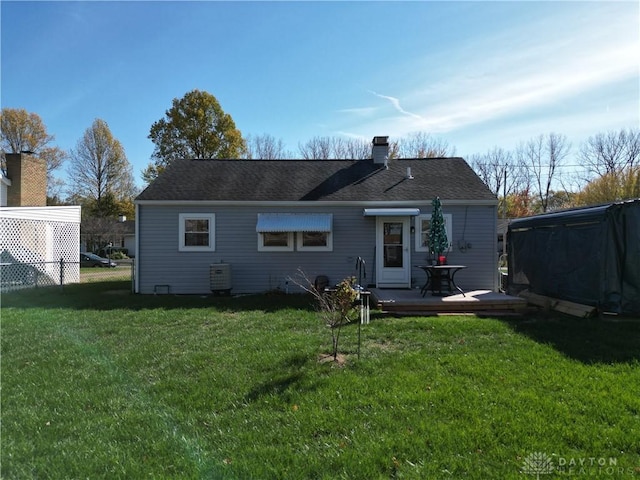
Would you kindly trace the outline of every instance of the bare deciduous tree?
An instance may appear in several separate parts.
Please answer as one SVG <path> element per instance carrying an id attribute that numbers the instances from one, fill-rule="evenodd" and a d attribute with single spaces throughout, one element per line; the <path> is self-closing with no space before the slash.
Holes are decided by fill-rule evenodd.
<path id="1" fill-rule="evenodd" d="M 305 143 L 299 143 L 298 148 L 302 159 L 309 160 L 319 160 L 331 158 L 331 137 L 314 137 Z"/>
<path id="2" fill-rule="evenodd" d="M 530 188 L 530 179 L 525 168 L 516 158 L 512 152 L 498 147 L 494 147 L 483 154 L 476 154 L 471 157 L 471 165 L 474 170 L 489 188 L 499 199 L 499 212 L 503 212 L 506 217 L 509 207 L 509 197 L 516 194 L 520 195 L 524 192 L 528 192 Z"/>
<path id="3" fill-rule="evenodd" d="M 640 130 L 631 128 L 627 130 L 613 131 L 603 133 L 599 133 L 588 138 L 581 146 L 579 157 L 582 163 L 589 168 L 590 173 L 602 176 L 621 172 L 630 167 L 640 164 Z"/>
<path id="4" fill-rule="evenodd" d="M 307 160 L 340 159 L 352 159 L 357 160 L 371 158 L 371 144 L 366 141 L 358 139 L 349 139 L 341 137 L 315 137 L 304 143 L 299 143 L 298 147 L 301 158 Z"/>
<path id="5" fill-rule="evenodd" d="M 350 159 L 360 160 L 367 159 L 371 158 L 372 150 L 371 142 L 361 139 L 351 138 L 346 141 L 345 150 L 345 158 Z"/>
<path id="6" fill-rule="evenodd" d="M 513 168 L 513 157 L 512 153 L 501 148 L 495 147 L 483 154 L 473 154 L 470 160 L 471 165 L 476 173 L 496 196 L 504 195 L 506 186 L 506 194 L 512 193 L 513 188 L 516 184 L 515 178 L 512 174 Z M 509 183 L 505 185 L 505 177 Z"/>
<path id="7" fill-rule="evenodd" d="M 516 151 L 516 156 L 518 160 L 527 170 L 530 179 L 532 179 L 540 202 L 540 208 L 542 212 L 548 211 L 552 184 L 556 177 L 558 167 L 562 165 L 568 154 L 570 149 L 570 144 L 567 140 L 566 136 L 554 133 L 550 133 L 546 135 L 541 135 L 532 139 L 525 143 L 520 144 Z"/>
<path id="8" fill-rule="evenodd" d="M 291 158 L 291 154 L 286 151 L 284 143 L 282 139 L 277 139 L 271 135 L 267 134 L 263 134 L 261 135 L 250 135 L 245 139 L 247 151 L 247 158 L 252 159 L 274 160 Z"/>
<path id="9" fill-rule="evenodd" d="M 434 137 L 431 134 L 423 132 L 414 132 L 402 138 L 398 141 L 398 153 L 400 158 L 441 158 L 455 155 L 455 148 L 451 147 L 446 140 Z"/>

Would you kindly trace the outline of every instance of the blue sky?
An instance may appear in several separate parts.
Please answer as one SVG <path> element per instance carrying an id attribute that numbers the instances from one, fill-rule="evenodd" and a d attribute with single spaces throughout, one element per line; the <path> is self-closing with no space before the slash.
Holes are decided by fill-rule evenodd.
<path id="1" fill-rule="evenodd" d="M 520 2 L 394 2 L 150 2 L 1 2 L 1 105 L 39 113 L 59 147 L 71 150 L 96 117 L 105 120 L 123 145 L 140 186 L 140 172 L 150 161 L 153 145 L 147 138 L 152 123 L 162 118 L 173 100 L 196 88 L 213 93 L 244 135 L 269 134 L 284 141 L 290 151 L 315 136 L 342 136 L 369 139 L 378 134 L 398 138 L 420 130 L 446 140 L 465 159 L 498 146 L 507 149 L 542 133 L 564 133 L 575 147 L 595 133 L 640 126 L 640 15 L 638 2 Z"/>

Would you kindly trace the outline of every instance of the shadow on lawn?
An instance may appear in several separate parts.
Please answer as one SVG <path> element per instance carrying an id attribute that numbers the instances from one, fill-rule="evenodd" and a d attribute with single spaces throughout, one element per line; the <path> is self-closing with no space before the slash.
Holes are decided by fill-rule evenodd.
<path id="1" fill-rule="evenodd" d="M 163 309 L 167 310 L 182 309 L 213 308 L 220 311 L 257 311 L 272 312 L 288 308 L 312 311 L 315 307 L 313 298 L 309 295 L 299 294 L 264 294 L 237 296 L 197 295 L 175 295 L 171 294 L 153 295 L 132 294 L 130 281 L 106 281 L 68 285 L 63 288 L 55 287 L 28 289 L 2 294 L 2 306 L 21 308 L 64 308 L 80 310 L 106 311 L 118 309 L 126 309 L 136 311 L 148 309 Z"/>
<path id="2" fill-rule="evenodd" d="M 293 354 L 282 362 L 269 368 L 268 371 L 272 374 L 273 378 L 268 381 L 255 386 L 245 396 L 245 400 L 248 404 L 254 402 L 266 396 L 274 395 L 280 397 L 286 402 L 290 400 L 292 391 L 300 390 L 305 381 L 304 368 L 311 360 L 309 356 L 302 354 Z"/>
<path id="3" fill-rule="evenodd" d="M 590 319 L 578 319 L 573 317 L 561 315 L 542 315 L 521 319 L 503 319 L 514 331 L 527 336 L 537 342 L 550 345 L 554 348 L 568 357 L 582 362 L 586 364 L 603 363 L 625 363 L 640 361 L 640 322 L 631 320 L 622 322 L 610 321 L 596 318 Z"/>

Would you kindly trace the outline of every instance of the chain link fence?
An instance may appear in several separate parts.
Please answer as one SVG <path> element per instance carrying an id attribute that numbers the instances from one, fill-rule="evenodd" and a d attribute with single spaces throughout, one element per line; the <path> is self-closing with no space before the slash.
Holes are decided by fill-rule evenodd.
<path id="1" fill-rule="evenodd" d="M 116 267 L 82 267 L 79 262 L 70 262 L 62 260 L 55 262 L 8 262 L 0 263 L 0 292 L 6 292 L 29 288 L 49 287 L 56 286 L 63 287 L 70 284 L 77 283 L 130 280 L 133 287 L 134 259 L 129 259 L 116 261 Z"/>

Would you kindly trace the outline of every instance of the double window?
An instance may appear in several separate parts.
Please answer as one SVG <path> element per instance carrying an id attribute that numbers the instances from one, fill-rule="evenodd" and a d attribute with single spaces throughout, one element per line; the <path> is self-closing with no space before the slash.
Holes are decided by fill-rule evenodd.
<path id="1" fill-rule="evenodd" d="M 422 214 L 415 217 L 416 224 L 415 233 L 415 250 L 418 252 L 429 252 L 429 232 L 431 221 L 431 214 Z M 452 239 L 453 239 L 452 232 L 452 214 L 443 214 L 445 229 L 449 247 L 446 251 L 451 251 Z"/>
<path id="2" fill-rule="evenodd" d="M 258 236 L 258 251 L 293 251 L 294 247 L 299 251 L 332 251 L 332 214 L 300 214 L 278 213 L 259 214 L 256 229 Z"/>
<path id="3" fill-rule="evenodd" d="M 215 251 L 215 214 L 186 213 L 179 214 L 179 251 Z"/>

